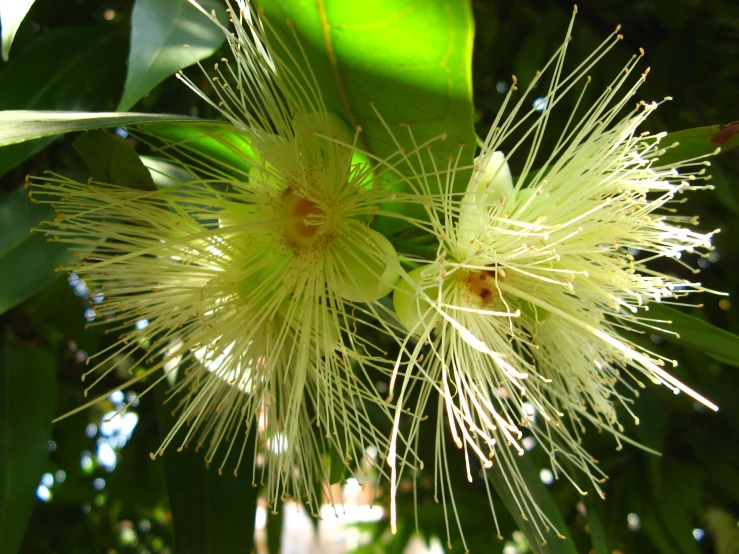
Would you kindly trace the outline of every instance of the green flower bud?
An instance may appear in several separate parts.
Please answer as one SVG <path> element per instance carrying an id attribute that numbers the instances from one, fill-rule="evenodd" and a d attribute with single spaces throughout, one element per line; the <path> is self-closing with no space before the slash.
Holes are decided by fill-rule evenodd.
<path id="1" fill-rule="evenodd" d="M 329 111 L 309 114 L 296 114 L 295 119 L 296 145 L 305 163 L 311 166 L 323 164 L 327 167 L 343 170 L 352 155 L 352 147 L 343 145 L 354 145 L 354 133 L 344 120 Z M 317 138 L 311 135 L 317 135 L 330 137 L 343 144 L 336 143 L 332 140 Z"/>
<path id="2" fill-rule="evenodd" d="M 418 285 L 422 280 L 423 272 L 428 270 L 428 266 L 422 266 L 411 271 L 408 275 L 413 284 L 404 279 L 400 280 L 393 294 L 393 302 L 396 315 L 405 328 L 411 331 L 417 331 L 432 324 L 435 312 L 429 303 L 418 294 Z M 437 294 L 437 287 L 433 285 L 423 289 L 424 293 L 433 299 Z"/>
<path id="3" fill-rule="evenodd" d="M 338 270 L 340 279 L 334 288 L 339 295 L 348 300 L 359 302 L 370 302 L 383 297 L 390 293 L 398 279 L 398 256 L 393 246 L 385 236 L 374 230 L 368 229 L 367 248 L 356 248 L 351 245 L 336 248 L 334 262 Z"/>
<path id="4" fill-rule="evenodd" d="M 475 248 L 470 245 L 486 227 L 490 207 L 497 201 L 513 191 L 513 182 L 509 167 L 502 152 L 496 151 L 486 157 L 481 157 L 476 160 L 476 169 L 470 182 L 460 208 L 458 231 L 459 243 L 465 247 Z"/>

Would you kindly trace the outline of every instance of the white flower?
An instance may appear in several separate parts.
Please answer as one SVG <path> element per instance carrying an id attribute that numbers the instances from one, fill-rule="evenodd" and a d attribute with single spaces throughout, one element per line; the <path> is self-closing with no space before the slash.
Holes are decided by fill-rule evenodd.
<path id="1" fill-rule="evenodd" d="M 618 446 L 632 440 L 622 435 L 618 406 L 629 412 L 633 399 L 648 380 L 687 394 L 715 411 L 716 406 L 667 373 L 663 359 L 630 341 L 625 331 L 665 327 L 667 322 L 649 319 L 649 302 L 680 303 L 686 294 L 703 290 L 701 284 L 663 273 L 652 262 L 667 257 L 689 268 L 682 253 L 705 255 L 711 248 L 711 235 L 692 230 L 696 218 L 677 215 L 675 206 L 683 202 L 682 194 L 706 187 L 702 159 L 660 166 L 660 141 L 666 134 L 639 133 L 640 126 L 658 104 L 632 101 L 647 72 L 631 85 L 630 77 L 641 56 L 635 56 L 590 107 L 582 104 L 583 91 L 591 85 L 587 72 L 620 38 L 617 31 L 571 73 L 563 71 L 569 38 L 518 99 L 516 79 L 480 151 L 465 195 L 455 195 L 451 188 L 437 198 L 438 209 L 429 214 L 439 242 L 438 257 L 405 275 L 394 295 L 395 311 L 410 333 L 407 342 L 411 360 L 406 371 L 398 365 L 393 385 L 398 405 L 395 430 L 400 433 L 400 414 L 413 388 L 419 401 L 412 411 L 420 419 L 432 389 L 438 393 L 438 412 L 444 414 L 455 445 L 464 450 L 468 480 L 472 481 L 471 458 L 492 471 L 502 471 L 519 508 L 545 541 L 552 523 L 531 496 L 513 458 L 524 453 L 522 439 L 529 434 L 546 450 L 555 477 L 565 476 L 585 495 L 575 470 L 583 473 L 598 493 L 604 475 L 580 442 L 587 423 L 612 434 Z M 576 107 L 564 129 L 546 129 L 550 114 L 567 95 L 577 95 Z M 437 427 L 437 464 L 446 466 L 445 426 L 441 418 Z M 542 103 L 523 113 L 535 85 L 544 86 L 547 76 L 550 80 Z M 515 181 L 507 165 L 510 157 L 525 150 L 523 167 Z M 559 136 L 553 151 L 542 152 L 539 145 L 546 130 Z M 438 487 L 449 487 L 447 467 L 434 471 Z M 391 445 L 389 462 L 393 469 L 393 486 L 397 488 L 396 447 Z M 423 423 L 411 430 L 422 433 Z"/>
<path id="2" fill-rule="evenodd" d="M 356 329 L 368 325 L 380 333 L 391 333 L 393 324 L 375 301 L 391 292 L 400 268 L 395 249 L 385 237 L 367 226 L 381 202 L 399 197 L 375 185 L 386 169 L 355 153 L 356 134 L 337 116 L 327 111 L 307 60 L 287 64 L 273 54 L 251 6 L 239 1 L 239 13 L 231 12 L 235 35 L 224 28 L 235 60 L 218 64 L 213 82 L 220 100 L 213 103 L 234 127 L 215 126 L 209 137 L 238 158 L 233 164 L 212 159 L 196 142 L 158 141 L 143 128 L 136 132 L 175 168 L 168 185 L 150 192 L 104 183 L 83 183 L 56 175 L 31 180 L 33 199 L 54 204 L 59 214 L 48 233 L 53 239 L 92 249 L 72 270 L 82 279 L 101 288 L 106 299 L 95 307 L 97 321 L 120 334 L 118 342 L 91 357 L 95 365 L 86 375 L 96 375 L 88 390 L 142 348 L 146 350 L 145 369 L 119 388 L 147 379 L 148 389 L 180 372 L 167 401 L 179 419 L 156 453 L 161 455 L 168 446 L 202 448 L 207 462 L 218 459 L 218 472 L 231 460 L 238 471 L 250 433 L 257 433 L 267 462 L 260 470 L 255 463 L 251 479 L 266 482 L 269 504 L 290 497 L 307 504 L 316 515 L 322 499 L 314 481 L 329 482 L 329 451 L 337 454 L 339 464 L 361 459 L 369 445 L 385 453 L 388 439 L 379 434 L 367 411 L 391 422 L 392 412 L 375 390 L 376 374 L 388 375 L 391 369 L 381 352 Z M 191 88 L 210 101 L 192 82 L 180 76 Z M 133 325 L 142 318 L 149 324 L 139 330 Z"/>

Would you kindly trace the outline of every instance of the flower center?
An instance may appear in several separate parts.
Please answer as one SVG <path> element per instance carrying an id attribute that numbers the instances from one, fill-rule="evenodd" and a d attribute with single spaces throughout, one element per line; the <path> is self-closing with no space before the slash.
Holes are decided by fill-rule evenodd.
<path id="1" fill-rule="evenodd" d="M 284 237 L 291 246 L 302 248 L 310 247 L 315 243 L 318 233 L 326 214 L 320 206 L 306 197 L 299 196 L 292 190 L 288 190 L 285 196 L 282 213 L 285 220 L 283 229 Z"/>
<path id="2" fill-rule="evenodd" d="M 464 288 L 464 299 L 468 307 L 482 307 L 488 305 L 494 301 L 498 296 L 495 284 L 496 274 L 495 270 L 491 269 L 490 270 L 474 271 L 465 271 L 461 278 Z"/>

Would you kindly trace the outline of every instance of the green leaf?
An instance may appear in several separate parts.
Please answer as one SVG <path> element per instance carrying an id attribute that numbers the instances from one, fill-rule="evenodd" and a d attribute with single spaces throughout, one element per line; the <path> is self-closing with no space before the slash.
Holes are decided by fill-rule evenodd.
<path id="1" fill-rule="evenodd" d="M 519 456 L 511 455 L 512 463 L 516 465 L 523 479 L 522 486 L 528 489 L 532 499 L 544 513 L 553 525 L 565 538 L 558 538 L 554 532 L 550 530 L 545 544 L 541 544 L 541 538 L 533 523 L 523 518 L 519 504 L 504 476 L 506 469 L 500 461 L 491 469 L 486 471 L 485 475 L 493 484 L 496 491 L 503 501 L 520 529 L 524 533 L 533 552 L 540 554 L 577 554 L 577 549 L 568 532 L 568 528 L 555 501 L 547 489 L 540 480 L 539 473 L 529 455 Z"/>
<path id="2" fill-rule="evenodd" d="M 8 61 L 11 46 L 16 33 L 20 25 L 33 4 L 35 0 L 0 0 L 0 25 L 2 29 L 2 60 Z"/>
<path id="3" fill-rule="evenodd" d="M 696 157 L 710 155 L 720 146 L 722 153 L 739 146 L 739 122 L 734 122 L 724 125 L 718 125 L 694 128 L 668 134 L 661 142 L 660 147 L 671 147 L 660 157 L 659 164 L 662 165 L 675 163 L 679 161 Z M 677 142 L 677 146 L 670 146 Z"/>
<path id="4" fill-rule="evenodd" d="M 266 530 L 267 532 L 267 550 L 269 554 L 280 554 L 282 551 L 282 533 L 285 513 L 284 512 L 274 514 L 268 511 L 267 516 Z"/>
<path id="5" fill-rule="evenodd" d="M 341 115 L 355 127 L 360 124 L 370 150 L 383 157 L 397 151 L 369 103 L 373 103 L 388 124 L 411 124 L 417 144 L 421 144 L 443 133 L 447 133 L 447 140 L 433 149 L 438 156 L 456 155 L 459 143 L 474 148 L 476 143 L 472 121 L 471 51 L 473 34 L 473 23 L 470 5 L 467 1 L 445 0 L 430 2 L 379 0 L 367 2 L 359 10 L 354 4 L 338 0 L 261 0 L 260 5 L 265 11 L 267 21 L 283 36 L 288 36 L 287 16 L 296 31 L 314 73 L 323 90 L 328 108 Z M 407 130 L 395 126 L 400 144 L 413 147 Z M 271 44 L 280 53 L 277 44 Z"/>
<path id="6" fill-rule="evenodd" d="M 611 554 L 613 549 L 609 549 L 607 535 L 605 529 L 604 523 L 598 509 L 600 506 L 594 505 L 598 502 L 604 503 L 596 496 L 589 495 L 585 503 L 587 507 L 587 517 L 589 532 L 592 543 L 592 550 L 594 554 Z"/>
<path id="7" fill-rule="evenodd" d="M 662 337 L 669 341 L 703 352 L 717 360 L 730 365 L 739 366 L 739 336 L 732 334 L 705 321 L 659 303 L 650 303 L 648 315 L 650 318 L 669 321 L 670 325 L 664 325 L 665 329 L 650 329 L 651 333 Z"/>
<path id="8" fill-rule="evenodd" d="M 471 166 L 476 145 L 473 121 L 471 62 L 474 25 L 469 1 L 463 0 L 438 0 L 430 2 L 411 0 L 374 0 L 363 3 L 360 10 L 355 3 L 339 0 L 260 0 L 269 35 L 279 37 L 271 40 L 271 48 L 290 68 L 296 78 L 306 75 L 305 66 L 309 61 L 311 71 L 319 85 L 328 110 L 337 114 L 354 128 L 361 126 L 360 145 L 383 160 L 395 154 L 392 162 L 400 174 L 412 173 L 407 163 L 402 163 L 397 153 L 399 146 L 405 149 L 417 171 L 432 172 L 435 166 L 447 167 L 450 159 L 457 160 L 460 144 L 465 146 L 459 159 L 459 166 Z M 397 231 L 400 226 L 396 221 L 387 221 L 382 231 L 388 233 Z M 456 183 L 466 185 L 470 172 L 459 171 Z M 406 211 L 408 205 L 383 206 L 394 211 Z M 373 105 L 392 131 L 394 140 L 376 114 Z M 416 148 L 432 140 L 430 147 L 412 155 Z M 433 154 L 434 163 L 429 159 L 427 151 Z M 436 187 L 432 176 L 428 185 Z M 421 210 L 413 216 L 425 216 Z M 305 58 L 295 52 L 305 52 Z M 407 185 L 397 188 L 408 190 Z"/>
<path id="9" fill-rule="evenodd" d="M 109 24 L 94 26 L 71 26 L 51 30 L 35 38 L 15 57 L 3 67 L 0 76 L 0 109 L 24 109 L 79 110 L 100 106 L 111 88 L 115 89 L 122 79 L 122 66 L 125 56 L 125 36 L 123 27 Z"/>
<path id="10" fill-rule="evenodd" d="M 21 188 L 13 191 L 0 194 L 0 284 L 0 315 L 26 300 L 52 282 L 59 275 L 53 271 L 60 265 L 66 265 L 72 261 L 72 255 L 65 245 L 59 242 L 48 242 L 45 234 L 38 232 L 30 233 L 30 228 L 37 225 L 43 220 L 53 217 L 53 210 L 48 206 L 37 206 L 30 201 L 25 190 Z"/>
<path id="11" fill-rule="evenodd" d="M 178 161 L 185 167 L 198 173 L 205 172 L 242 181 L 246 180 L 256 156 L 250 145 L 248 137 L 229 123 L 198 120 L 193 122 L 179 123 L 148 123 L 138 126 L 141 132 L 163 142 L 152 145 L 157 152 Z"/>
<path id="12" fill-rule="evenodd" d="M 20 546 L 35 504 L 34 492 L 47 465 L 49 453 L 48 443 L 51 437 L 51 425 L 56 403 L 56 374 L 55 359 L 51 351 L 39 344 L 23 344 L 13 337 L 9 329 L 0 327 L 0 483 L 0 551 L 6 554 L 15 554 Z"/>
<path id="13" fill-rule="evenodd" d="M 709 201 L 718 203 L 735 214 L 739 214 L 739 188 L 734 185 L 735 178 L 732 172 L 728 170 L 723 163 L 713 163 L 710 169 L 711 183 L 714 189 L 715 198 L 710 199 Z"/>
<path id="14" fill-rule="evenodd" d="M 223 32 L 186 0 L 136 0 L 132 13 L 131 26 L 131 38 L 127 72 L 123 95 L 118 106 L 118 110 L 126 111 L 166 78 L 178 71 L 210 56 L 218 49 L 225 39 Z M 217 0 L 199 0 L 199 4 L 210 13 L 214 9 L 220 21 L 225 25 L 227 21 L 223 3 Z"/>
<path id="15" fill-rule="evenodd" d="M 24 161 L 39 152 L 53 141 L 55 137 L 46 137 L 46 138 L 29 141 L 23 143 L 10 145 L 0 148 L 0 178 Z M 0 135 L 4 131 L 0 128 Z"/>
<path id="16" fill-rule="evenodd" d="M 110 24 L 93 27 L 70 27 L 48 31 L 30 41 L 21 52 L 0 69 L 0 110 L 37 109 L 69 110 L 98 109 L 103 106 L 110 89 L 116 89 L 122 82 L 122 66 L 125 54 L 125 37 L 120 28 Z M 30 121 L 14 121 L 12 115 L 8 116 L 0 112 L 0 147 L 42 136 L 53 136 L 54 132 L 38 133 L 35 118 Z M 33 155 L 51 142 L 51 138 L 31 144 L 0 150 L 0 175 L 4 174 Z M 8 0 L 11 4 L 17 0 Z"/>
<path id="17" fill-rule="evenodd" d="M 83 298 L 73 293 L 67 275 L 57 273 L 57 278 L 47 287 L 35 295 L 24 304 L 21 311 L 28 318 L 33 329 L 39 334 L 46 337 L 61 336 L 66 344 L 73 341 L 78 349 L 91 353 L 97 352 L 103 330 L 98 327 L 89 327 L 84 313 L 90 306 L 88 298 Z"/>
<path id="18" fill-rule="evenodd" d="M 141 160 L 152 176 L 153 182 L 156 188 L 165 188 L 180 183 L 192 182 L 197 180 L 197 178 L 181 166 L 162 159 L 146 156 L 140 156 Z"/>
<path id="19" fill-rule="evenodd" d="M 632 409 L 639 419 L 639 424 L 634 427 L 635 437 L 640 444 L 657 452 L 664 452 L 667 435 L 667 422 L 668 417 L 660 401 L 660 391 L 654 387 L 649 387 L 639 393 L 639 400 Z M 649 482 L 653 490 L 657 491 L 662 486 L 663 478 L 662 464 L 663 456 L 645 453 L 650 475 Z"/>
<path id="20" fill-rule="evenodd" d="M 720 441 L 705 440 L 702 436 L 699 443 L 694 441 L 691 445 L 697 459 L 703 465 L 703 470 L 708 477 L 706 481 L 715 483 L 734 503 L 739 502 L 739 460 L 736 452 L 727 453 L 722 447 Z"/>
<path id="21" fill-rule="evenodd" d="M 229 469 L 220 475 L 216 467 L 206 469 L 203 453 L 195 453 L 189 448 L 177 453 L 177 449 L 185 435 L 187 427 L 176 436 L 163 456 L 165 475 L 172 514 L 174 535 L 174 550 L 179 554 L 247 554 L 254 550 L 253 540 L 258 489 L 251 481 L 251 455 L 254 451 L 253 438 L 249 439 L 241 467 L 249 469 L 236 478 Z M 171 404 L 163 405 L 165 395 L 161 386 L 154 391 L 157 402 L 157 417 L 161 438 L 165 436 L 176 420 L 169 412 Z"/>
<path id="22" fill-rule="evenodd" d="M 329 464 L 330 468 L 329 475 L 329 483 L 332 485 L 342 482 L 344 474 L 347 466 L 337 450 L 332 446 L 329 453 Z"/>
<path id="23" fill-rule="evenodd" d="M 122 137 L 102 130 L 95 130 L 86 132 L 77 137 L 72 145 L 83 160 L 92 173 L 96 181 L 145 190 L 156 190 L 150 173 L 136 153 L 132 146 Z"/>
<path id="24" fill-rule="evenodd" d="M 642 529 L 659 548 L 659 552 L 673 552 L 677 554 L 699 554 L 701 549 L 693 537 L 691 519 L 700 512 L 701 504 L 703 474 L 693 466 L 679 462 L 666 467 L 662 488 L 642 517 Z"/>
<path id="25" fill-rule="evenodd" d="M 0 111 L 0 146 L 5 146 L 43 137 L 51 136 L 75 131 L 118 126 L 122 126 L 145 122 L 202 121 L 192 117 L 168 114 L 123 113 L 109 112 L 76 112 L 30 111 L 21 110 L 17 111 Z"/>

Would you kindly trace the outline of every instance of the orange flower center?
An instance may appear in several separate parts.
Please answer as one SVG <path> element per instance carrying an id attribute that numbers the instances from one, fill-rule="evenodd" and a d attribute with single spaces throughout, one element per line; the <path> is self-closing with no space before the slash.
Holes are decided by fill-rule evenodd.
<path id="1" fill-rule="evenodd" d="M 321 207 L 309 199 L 298 195 L 292 190 L 288 190 L 285 196 L 282 213 L 285 219 L 284 228 L 284 237 L 292 247 L 304 248 L 312 246 L 315 242 L 326 214 Z"/>

